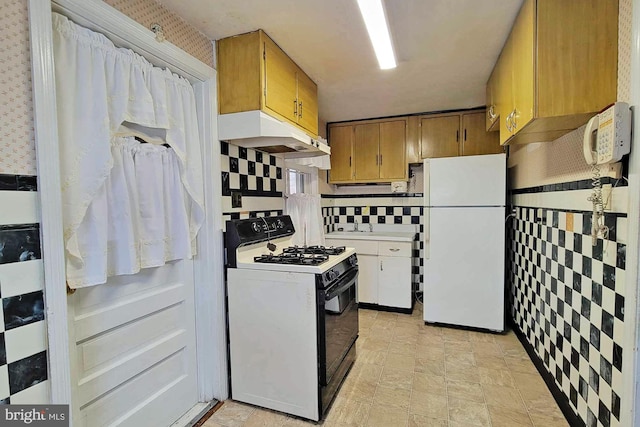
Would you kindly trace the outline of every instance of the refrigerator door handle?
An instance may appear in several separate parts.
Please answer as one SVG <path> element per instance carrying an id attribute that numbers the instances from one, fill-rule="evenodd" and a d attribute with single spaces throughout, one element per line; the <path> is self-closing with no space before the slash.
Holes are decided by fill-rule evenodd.
<path id="1" fill-rule="evenodd" d="M 424 237 L 423 236 L 424 242 L 423 255 L 425 260 L 430 259 L 430 207 L 424 207 Z"/>

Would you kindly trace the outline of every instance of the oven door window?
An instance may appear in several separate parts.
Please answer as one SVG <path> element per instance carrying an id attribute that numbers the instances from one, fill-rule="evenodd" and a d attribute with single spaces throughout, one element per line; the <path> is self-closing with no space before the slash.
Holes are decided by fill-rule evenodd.
<path id="1" fill-rule="evenodd" d="M 345 278 L 328 290 L 324 296 L 323 324 L 324 328 L 324 362 L 321 368 L 321 377 L 324 386 L 328 383 L 356 339 L 358 334 L 358 310 L 356 300 L 357 268 L 345 274 Z"/>

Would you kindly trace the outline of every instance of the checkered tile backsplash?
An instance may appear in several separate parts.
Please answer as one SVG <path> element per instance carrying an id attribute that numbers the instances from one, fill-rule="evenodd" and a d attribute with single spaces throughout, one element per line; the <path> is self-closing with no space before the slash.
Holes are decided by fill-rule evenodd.
<path id="1" fill-rule="evenodd" d="M 48 385 L 46 330 L 43 294 L 43 279 L 40 243 L 40 228 L 38 223 L 6 223 L 0 214 L 0 298 L 2 302 L 0 309 L 0 403 L 24 404 L 29 403 L 48 403 L 49 399 Z M 0 175 L 0 206 L 12 206 L 14 211 L 25 215 L 25 222 L 34 220 L 37 216 L 34 199 L 37 198 L 35 177 Z"/>
<path id="2" fill-rule="evenodd" d="M 322 210 L 325 229 L 327 233 L 335 230 L 335 224 L 343 224 L 347 223 L 351 224 L 356 221 L 360 224 L 412 224 L 419 225 L 419 233 L 414 242 L 413 248 L 412 271 L 413 283 L 419 286 L 423 284 L 424 246 L 424 239 L 423 206 L 355 206 L 346 206 L 323 207 Z M 353 199 L 354 204 L 358 203 L 358 198 Z"/>
<path id="3" fill-rule="evenodd" d="M 222 142 L 221 143 L 222 196 L 231 196 L 231 191 L 241 191 L 243 196 L 283 197 L 284 185 L 283 173 L 284 163 L 283 159 L 263 152 Z"/>
<path id="4" fill-rule="evenodd" d="M 521 207 L 517 207 L 517 213 L 510 232 L 510 249 L 509 254 L 511 315 L 516 325 L 526 337 L 559 389 L 567 398 L 571 407 L 587 426 L 620 426 L 623 356 L 628 357 L 623 345 L 625 323 L 624 312 L 626 247 L 616 230 L 626 230 L 627 215 L 606 214 L 605 222 L 610 230 L 607 240 L 599 239 L 594 247 L 590 236 L 591 213 Z"/>

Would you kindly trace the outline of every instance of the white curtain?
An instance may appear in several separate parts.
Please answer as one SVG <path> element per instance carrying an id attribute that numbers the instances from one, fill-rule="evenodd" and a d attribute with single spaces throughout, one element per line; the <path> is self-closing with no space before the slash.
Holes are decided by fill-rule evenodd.
<path id="1" fill-rule="evenodd" d="M 286 200 L 286 213 L 291 216 L 296 231 L 293 237 L 292 243 L 299 246 L 306 245 L 325 245 L 323 221 L 321 210 L 321 197 L 317 194 L 301 194 L 297 193 L 289 195 Z"/>
<path id="2" fill-rule="evenodd" d="M 165 69 L 155 67 L 142 57 L 129 50 L 117 48 L 104 36 L 77 25 L 60 15 L 53 15 L 56 84 L 62 182 L 64 234 L 69 285 L 74 288 L 105 282 L 106 276 L 124 271 L 135 272 L 136 268 L 157 265 L 176 256 L 190 257 L 195 251 L 195 238 L 204 218 L 204 202 L 200 146 L 194 91 L 189 82 Z M 155 235 L 151 225 L 167 221 L 173 214 L 174 203 L 183 203 L 188 226 L 188 254 L 179 246 L 167 248 L 165 244 L 141 245 L 146 235 Z M 121 140 L 113 136 L 124 121 L 150 128 L 164 129 L 169 150 L 156 146 L 135 147 L 133 143 Z M 150 224 L 137 224 L 134 218 L 125 226 L 116 226 L 118 215 L 108 209 L 126 209 L 111 202 L 116 199 L 130 204 L 131 212 L 136 212 L 135 202 L 162 212 L 163 220 L 153 218 Z M 163 189 L 167 184 L 173 192 L 164 194 L 182 198 L 169 201 L 160 198 L 146 200 Z M 118 251 L 116 259 L 107 257 L 110 247 L 127 248 L 134 253 Z M 171 234 L 182 226 L 171 223 L 163 228 L 163 232 Z M 117 244 L 108 243 L 112 233 L 125 234 Z M 177 189 L 172 173 L 178 173 L 181 189 Z M 164 162 L 162 174 L 154 168 Z M 132 190 L 130 182 L 137 182 L 138 188 Z"/>

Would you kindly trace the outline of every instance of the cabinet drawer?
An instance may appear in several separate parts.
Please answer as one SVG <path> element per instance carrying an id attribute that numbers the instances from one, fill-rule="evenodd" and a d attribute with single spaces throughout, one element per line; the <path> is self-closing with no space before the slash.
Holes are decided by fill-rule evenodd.
<path id="1" fill-rule="evenodd" d="M 332 239 L 326 238 L 326 245 L 339 246 L 343 246 L 350 247 L 355 249 L 357 255 L 363 254 L 364 255 L 378 255 L 378 242 L 369 240 L 362 240 L 336 239 Z"/>
<path id="2" fill-rule="evenodd" d="M 411 257 L 412 253 L 412 242 L 402 242 L 384 241 L 380 241 L 378 248 L 378 254 L 381 256 L 406 257 Z"/>

